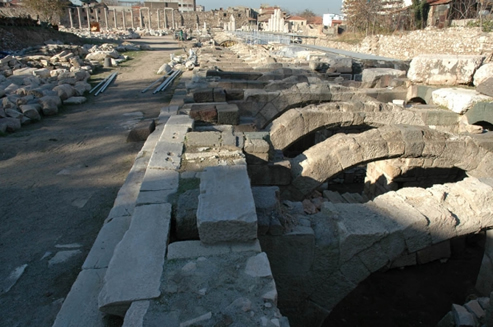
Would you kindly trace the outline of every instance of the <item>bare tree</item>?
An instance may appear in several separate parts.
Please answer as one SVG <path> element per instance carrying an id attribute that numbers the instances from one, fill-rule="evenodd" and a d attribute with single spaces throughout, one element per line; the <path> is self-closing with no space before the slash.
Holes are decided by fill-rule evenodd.
<path id="1" fill-rule="evenodd" d="M 452 7 L 451 18 L 454 19 L 463 19 L 476 18 L 478 11 L 477 5 L 477 1 L 475 0 L 456 0 L 452 2 Z"/>
<path id="2" fill-rule="evenodd" d="M 69 5 L 70 1 L 66 0 L 24 0 L 23 2 L 25 6 L 33 11 L 38 15 L 40 20 L 43 21 L 55 24 L 58 23 L 59 17 Z"/>
<path id="3" fill-rule="evenodd" d="M 308 19 L 316 16 L 314 12 L 308 9 L 305 9 L 305 10 L 299 13 L 297 13 L 297 15 L 306 19 Z"/>

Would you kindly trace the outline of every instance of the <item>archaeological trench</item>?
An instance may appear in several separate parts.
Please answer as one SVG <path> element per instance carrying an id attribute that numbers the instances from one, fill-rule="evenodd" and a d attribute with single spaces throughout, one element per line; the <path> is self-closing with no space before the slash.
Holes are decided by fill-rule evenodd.
<path id="1" fill-rule="evenodd" d="M 54 326 L 104 326 L 105 315 L 123 316 L 123 326 L 321 326 L 336 305 L 372 273 L 434 262 L 451 257 L 451 243 L 472 234 L 486 234 L 485 251 L 476 287 L 485 297 L 454 305 L 441 322 L 442 326 L 491 326 L 489 296 L 493 288 L 493 144 L 490 130 L 493 125 L 493 66 L 482 56 L 420 55 L 410 62 L 352 58 L 299 47 L 246 45 L 227 34 L 216 35 L 216 43 L 197 48 L 198 66 L 184 72 L 174 86 L 174 97 L 157 118 L 155 131 L 149 135 L 115 201 L 113 207 L 55 321 Z"/>

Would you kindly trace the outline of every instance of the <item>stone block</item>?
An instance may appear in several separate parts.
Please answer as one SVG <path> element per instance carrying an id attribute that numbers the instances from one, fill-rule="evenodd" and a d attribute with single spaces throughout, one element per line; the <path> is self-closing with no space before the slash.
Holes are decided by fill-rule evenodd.
<path id="1" fill-rule="evenodd" d="M 261 248 L 258 240 L 246 242 L 239 242 L 241 243 L 233 242 L 231 243 L 227 242 L 215 244 L 205 244 L 197 240 L 189 240 L 187 241 L 182 241 L 170 243 L 168 247 L 167 256 L 167 260 L 182 259 L 186 259 L 202 257 L 217 256 L 235 252 L 252 252 L 261 253 Z"/>
<path id="2" fill-rule="evenodd" d="M 239 124 L 239 109 L 237 105 L 235 104 L 220 104 L 216 105 L 217 114 L 217 118 L 218 124 L 237 125 Z"/>
<path id="3" fill-rule="evenodd" d="M 411 62 L 409 70 L 407 75 L 410 80 L 415 83 L 422 83 L 432 85 L 449 85 L 470 84 L 473 80 L 474 74 L 484 60 L 484 56 L 470 55 L 447 55 L 426 54 L 416 56 Z"/>
<path id="4" fill-rule="evenodd" d="M 198 103 L 210 102 L 214 102 L 213 88 L 205 88 L 203 89 L 197 89 L 193 91 L 193 97 L 195 102 Z"/>
<path id="5" fill-rule="evenodd" d="M 248 165 L 263 165 L 268 163 L 269 159 L 269 154 L 267 153 L 247 153 L 245 154 L 246 160 Z"/>
<path id="6" fill-rule="evenodd" d="M 98 301 L 100 310 L 106 313 L 123 317 L 133 301 L 152 299 L 160 296 L 161 275 L 163 271 L 164 258 L 169 236 L 169 232 L 171 217 L 171 204 L 154 204 L 135 207 L 131 223 L 121 242 L 116 247 L 106 273 L 104 285 L 99 295 Z"/>
<path id="7" fill-rule="evenodd" d="M 199 203 L 197 214 L 197 219 L 199 235 L 202 242 L 207 243 L 212 243 L 232 241 L 245 241 L 257 239 L 257 218 L 255 210 L 255 205 L 246 168 L 244 165 L 238 166 L 224 166 L 210 167 L 205 169 L 201 176 Z"/>
<path id="8" fill-rule="evenodd" d="M 409 266 L 413 266 L 417 264 L 416 255 L 416 254 L 412 253 L 414 254 L 406 254 L 399 257 L 393 260 L 391 264 L 390 268 L 399 268 Z"/>
<path id="9" fill-rule="evenodd" d="M 107 268 L 110 261 L 113 255 L 114 250 L 116 246 L 122 239 L 125 233 L 129 228 L 131 220 L 131 216 L 125 216 L 121 217 L 109 218 L 104 224 L 99 233 L 91 249 L 82 266 L 82 269 L 92 269 Z"/>
<path id="10" fill-rule="evenodd" d="M 56 317 L 53 327 L 84 327 L 89 326 L 98 327 L 102 327 L 106 326 L 104 319 L 104 314 L 98 310 L 98 295 L 103 284 L 104 277 L 106 273 L 107 269 L 88 269 L 80 272 L 70 291 L 65 299 L 61 308 Z"/>
<path id="11" fill-rule="evenodd" d="M 156 125 L 154 120 L 149 120 L 145 121 L 142 121 L 138 123 L 132 128 L 127 137 L 127 142 L 140 142 L 145 141 L 150 134 L 155 130 Z"/>
<path id="12" fill-rule="evenodd" d="M 163 141 L 173 143 L 181 143 L 184 141 L 186 133 L 193 129 L 194 125 L 194 120 L 185 115 L 172 115 L 167 120 L 166 124 L 160 136 L 160 141 Z"/>
<path id="13" fill-rule="evenodd" d="M 439 105 L 443 106 L 454 112 L 459 114 L 463 114 L 473 107 L 476 103 L 481 102 L 489 101 L 493 100 L 493 98 L 480 94 L 474 90 L 454 88 L 446 88 L 442 89 L 438 89 L 432 93 L 433 103 Z"/>
<path id="14" fill-rule="evenodd" d="M 189 116 L 196 121 L 211 122 L 217 122 L 217 111 L 215 105 L 206 106 L 200 105 L 202 106 L 192 105 Z"/>
<path id="15" fill-rule="evenodd" d="M 405 71 L 389 68 L 369 68 L 363 70 L 362 74 L 362 78 L 363 86 L 371 88 L 376 87 L 387 87 L 390 83 L 390 77 L 402 77 L 406 75 Z M 388 80 L 385 82 L 385 78 Z"/>
<path id="16" fill-rule="evenodd" d="M 483 81 L 478 85 L 477 86 L 476 91 L 482 94 L 493 97 L 493 77 L 490 77 Z"/>
<path id="17" fill-rule="evenodd" d="M 244 96 L 244 90 L 242 89 L 227 89 L 226 91 L 225 89 L 226 97 L 226 101 L 232 101 L 239 100 L 243 100 Z"/>
<path id="18" fill-rule="evenodd" d="M 478 320 L 483 321 L 484 317 L 485 319 L 486 314 L 485 312 L 479 303 L 478 300 L 474 299 L 476 300 L 471 300 L 464 304 L 464 307 L 478 319 Z"/>
<path id="19" fill-rule="evenodd" d="M 213 102 L 224 102 L 226 101 L 226 97 L 225 90 L 221 88 L 214 88 L 212 92 L 213 94 Z"/>
<path id="20" fill-rule="evenodd" d="M 493 63 L 487 63 L 478 68 L 476 72 L 474 74 L 474 85 L 477 87 L 487 80 L 492 78 L 493 76 Z M 491 88 L 488 92 L 492 92 Z"/>
<path id="21" fill-rule="evenodd" d="M 150 301 L 134 301 L 131 305 L 124 318 L 124 322 L 122 327 L 140 327 L 144 326 L 144 319 L 150 304 Z"/>
<path id="22" fill-rule="evenodd" d="M 493 125 L 493 102 L 479 102 L 474 104 L 475 105 L 464 114 L 466 115 L 468 124 L 475 124 L 478 122 L 488 122 Z"/>
<path id="23" fill-rule="evenodd" d="M 270 149 L 270 147 L 269 143 L 265 140 L 257 138 L 249 138 L 247 135 L 244 146 L 244 151 L 247 153 L 268 153 Z"/>
<path id="24" fill-rule="evenodd" d="M 470 327 L 476 326 L 476 323 L 473 315 L 467 311 L 464 307 L 456 304 L 452 304 L 452 312 L 456 326 L 467 327 L 472 326 Z"/>
<path id="25" fill-rule="evenodd" d="M 181 158 L 183 150 L 183 143 L 158 142 L 152 153 L 149 163 L 149 168 L 161 169 L 176 170 L 180 168 L 181 164 Z"/>
<path id="26" fill-rule="evenodd" d="M 216 147 L 220 146 L 221 142 L 221 132 L 215 132 L 209 131 L 211 132 L 191 132 L 187 133 L 185 142 L 187 147 Z"/>
<path id="27" fill-rule="evenodd" d="M 428 220 L 420 212 L 410 205 L 408 204 L 393 192 L 389 192 L 380 196 L 379 196 L 373 200 L 374 206 L 372 207 L 374 212 L 377 212 L 396 224 L 397 227 L 404 237 L 409 252 L 414 252 L 425 248 L 431 245 L 432 243 L 428 228 Z"/>

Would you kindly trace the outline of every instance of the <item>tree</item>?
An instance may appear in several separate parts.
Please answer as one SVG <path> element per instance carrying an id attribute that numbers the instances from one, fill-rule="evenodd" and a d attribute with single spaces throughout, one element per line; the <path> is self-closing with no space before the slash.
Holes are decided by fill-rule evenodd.
<path id="1" fill-rule="evenodd" d="M 305 9 L 305 10 L 297 14 L 297 15 L 306 19 L 308 19 L 316 16 L 314 12 L 308 9 Z"/>
<path id="2" fill-rule="evenodd" d="M 23 2 L 27 8 L 31 9 L 38 15 L 40 20 L 54 24 L 58 23 L 59 17 L 69 5 L 70 1 L 66 0 L 24 0 Z"/>

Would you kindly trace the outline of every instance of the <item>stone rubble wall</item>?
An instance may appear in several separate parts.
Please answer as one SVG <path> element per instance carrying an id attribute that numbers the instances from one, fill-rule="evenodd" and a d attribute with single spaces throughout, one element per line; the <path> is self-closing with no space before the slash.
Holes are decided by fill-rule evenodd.
<path id="1" fill-rule="evenodd" d="M 444 54 L 467 55 L 483 55 L 487 56 L 487 61 L 491 61 L 491 56 L 493 52 L 493 33 L 481 33 L 478 28 L 456 27 L 442 29 L 436 29 L 432 28 L 407 32 L 399 32 L 393 35 L 382 35 L 368 36 L 361 43 L 354 45 L 320 38 L 316 40 L 316 45 L 335 48 L 352 51 L 405 60 L 409 60 L 418 55 L 423 54 Z"/>

